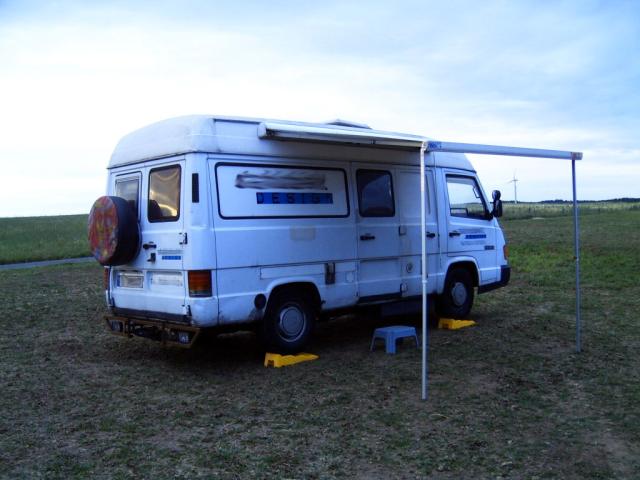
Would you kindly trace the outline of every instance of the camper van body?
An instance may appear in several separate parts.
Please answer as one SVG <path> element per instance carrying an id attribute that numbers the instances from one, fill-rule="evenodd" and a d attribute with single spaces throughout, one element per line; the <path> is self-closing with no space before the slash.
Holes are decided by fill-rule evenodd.
<path id="1" fill-rule="evenodd" d="M 284 139 L 265 135 L 265 120 L 223 117 L 191 116 L 166 120 L 135 131 L 119 141 L 108 167 L 107 195 L 124 197 L 136 212 L 140 235 L 139 250 L 128 263 L 107 268 L 106 297 L 111 313 L 109 326 L 117 333 L 135 333 L 132 322 L 150 329 L 184 325 L 186 334 L 177 343 L 189 344 L 200 328 L 261 324 L 276 301 L 282 303 L 289 296 L 308 303 L 314 315 L 359 306 L 414 299 L 421 294 L 421 228 L 420 151 L 397 144 L 320 142 L 306 136 Z M 428 293 L 455 305 L 467 301 L 469 281 L 481 293 L 506 284 L 510 278 L 504 236 L 470 161 L 462 154 L 437 153 L 426 156 L 426 223 L 428 278 Z M 331 129 L 391 138 L 421 138 L 341 124 L 287 123 L 303 132 Z M 278 311 L 277 327 L 291 339 L 300 333 L 300 313 L 296 301 Z"/>

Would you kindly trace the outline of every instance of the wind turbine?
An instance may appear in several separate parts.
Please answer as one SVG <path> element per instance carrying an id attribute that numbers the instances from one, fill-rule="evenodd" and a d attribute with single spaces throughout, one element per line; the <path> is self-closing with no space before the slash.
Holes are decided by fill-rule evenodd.
<path id="1" fill-rule="evenodd" d="M 514 187 L 514 204 L 517 204 L 517 182 L 520 181 L 516 178 L 515 171 L 514 169 L 513 179 L 506 183 L 513 183 Z"/>

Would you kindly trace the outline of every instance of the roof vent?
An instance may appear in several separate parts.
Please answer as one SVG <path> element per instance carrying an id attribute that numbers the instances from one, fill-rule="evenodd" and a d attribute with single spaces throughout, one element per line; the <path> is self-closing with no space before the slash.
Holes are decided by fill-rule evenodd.
<path id="1" fill-rule="evenodd" d="M 337 119 L 324 123 L 327 125 L 339 126 L 357 128 L 368 129 L 372 129 L 369 125 L 362 123 L 339 119 Z"/>

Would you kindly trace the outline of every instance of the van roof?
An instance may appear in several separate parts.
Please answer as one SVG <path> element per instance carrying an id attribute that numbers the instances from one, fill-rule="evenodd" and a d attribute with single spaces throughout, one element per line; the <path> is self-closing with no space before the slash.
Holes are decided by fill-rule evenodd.
<path id="1" fill-rule="evenodd" d="M 154 123 L 131 132 L 120 140 L 111 157 L 108 169 L 144 161 L 189 153 L 238 154 L 275 157 L 314 158 L 326 160 L 347 160 L 420 165 L 416 151 L 428 138 L 420 136 L 372 129 L 366 125 L 343 120 L 336 120 L 325 123 L 314 123 L 225 116 L 193 115 L 173 118 Z M 428 160 L 428 164 L 448 167 L 474 171 L 471 164 L 464 154 L 438 152 Z"/>

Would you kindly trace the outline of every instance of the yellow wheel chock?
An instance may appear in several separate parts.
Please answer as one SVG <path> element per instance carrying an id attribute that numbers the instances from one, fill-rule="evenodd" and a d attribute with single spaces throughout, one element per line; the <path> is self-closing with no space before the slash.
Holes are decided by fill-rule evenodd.
<path id="1" fill-rule="evenodd" d="M 475 325 L 477 323 L 472 320 L 460 320 L 445 318 L 440 318 L 438 324 L 438 329 L 442 329 L 455 330 Z"/>
<path id="2" fill-rule="evenodd" d="M 303 362 L 308 361 L 314 360 L 320 357 L 317 355 L 306 353 L 302 353 L 295 355 L 284 355 L 272 353 L 265 353 L 264 366 L 267 367 L 271 366 L 277 368 L 284 366 L 292 365 Z"/>

